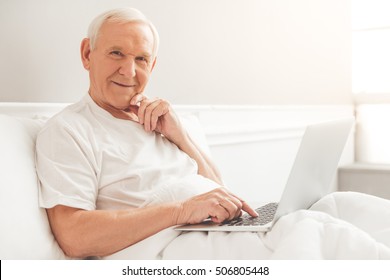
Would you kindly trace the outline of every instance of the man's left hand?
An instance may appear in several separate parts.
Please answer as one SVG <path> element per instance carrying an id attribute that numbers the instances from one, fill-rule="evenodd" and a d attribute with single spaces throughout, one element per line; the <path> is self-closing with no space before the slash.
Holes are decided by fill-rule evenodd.
<path id="1" fill-rule="evenodd" d="M 184 129 L 181 124 L 179 118 L 173 110 L 169 102 L 163 99 L 158 98 L 150 99 L 143 95 L 137 94 L 131 101 L 131 109 L 134 110 L 138 117 L 140 124 L 144 126 L 145 131 L 149 132 L 154 131 L 162 134 L 173 143 L 178 144 L 184 138 L 186 134 Z"/>

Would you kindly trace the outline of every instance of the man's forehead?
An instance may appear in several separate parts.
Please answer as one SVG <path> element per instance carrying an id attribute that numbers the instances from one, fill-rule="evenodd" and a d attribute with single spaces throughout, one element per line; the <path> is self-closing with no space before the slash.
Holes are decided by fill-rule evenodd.
<path id="1" fill-rule="evenodd" d="M 102 26 L 98 36 L 97 41 L 99 41 L 105 45 L 109 48 L 124 49 L 130 46 L 138 45 L 145 49 L 145 51 L 149 51 L 152 52 L 153 48 L 153 34 L 149 27 L 146 23 L 138 22 L 121 23 L 115 22 L 105 22 Z"/>
<path id="2" fill-rule="evenodd" d="M 102 25 L 99 32 L 102 36 L 113 37 L 118 36 L 133 35 L 141 37 L 148 39 L 153 40 L 153 34 L 150 28 L 146 23 L 140 22 L 113 22 L 107 21 L 102 24 Z"/>
<path id="3" fill-rule="evenodd" d="M 111 40 L 116 39 L 116 40 L 130 38 L 148 41 L 153 41 L 153 35 L 148 25 L 144 23 L 133 22 L 127 23 L 115 23 L 107 22 L 102 25 L 100 32 L 99 32 L 101 36 Z"/>

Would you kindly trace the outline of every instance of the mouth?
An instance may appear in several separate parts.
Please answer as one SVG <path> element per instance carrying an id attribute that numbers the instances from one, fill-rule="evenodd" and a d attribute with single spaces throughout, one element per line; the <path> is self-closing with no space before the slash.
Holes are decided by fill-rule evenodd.
<path id="1" fill-rule="evenodd" d="M 129 88 L 137 86 L 136 85 L 120 83 L 118 82 L 112 81 L 113 84 L 114 82 L 114 84 L 119 86 L 122 87 Z"/>

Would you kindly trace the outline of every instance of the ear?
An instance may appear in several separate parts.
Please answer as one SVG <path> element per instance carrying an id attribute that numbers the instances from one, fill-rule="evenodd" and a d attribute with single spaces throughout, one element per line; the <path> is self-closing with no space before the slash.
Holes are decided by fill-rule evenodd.
<path id="1" fill-rule="evenodd" d="M 157 57 L 155 57 L 150 70 L 150 74 L 152 72 L 156 63 Z"/>
<path id="2" fill-rule="evenodd" d="M 83 65 L 86 70 L 89 70 L 90 68 L 90 55 L 91 51 L 90 44 L 90 39 L 88 38 L 84 38 L 81 43 L 80 51 L 81 53 L 81 58 Z"/>

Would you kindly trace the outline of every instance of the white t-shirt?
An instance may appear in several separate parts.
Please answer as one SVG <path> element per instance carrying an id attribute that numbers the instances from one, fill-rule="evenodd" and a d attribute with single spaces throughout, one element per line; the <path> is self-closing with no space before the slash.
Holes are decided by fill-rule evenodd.
<path id="1" fill-rule="evenodd" d="M 36 159 L 37 171 L 41 183 L 39 192 L 40 206 L 46 208 L 51 208 L 59 204 L 87 210 L 102 209 L 121 209 L 131 207 L 141 207 L 152 202 L 160 202 L 179 198 L 171 192 L 173 188 L 188 196 L 209 190 L 218 186 L 213 182 L 197 174 L 197 163 L 175 145 L 158 133 L 152 132 L 145 132 L 144 127 L 135 122 L 115 118 L 109 113 L 95 104 L 88 94 L 81 101 L 68 107 L 48 121 L 37 137 L 36 149 L 37 153 Z M 195 185 L 201 188 L 192 192 L 187 190 Z M 187 188 L 184 192 L 180 188 Z"/>

